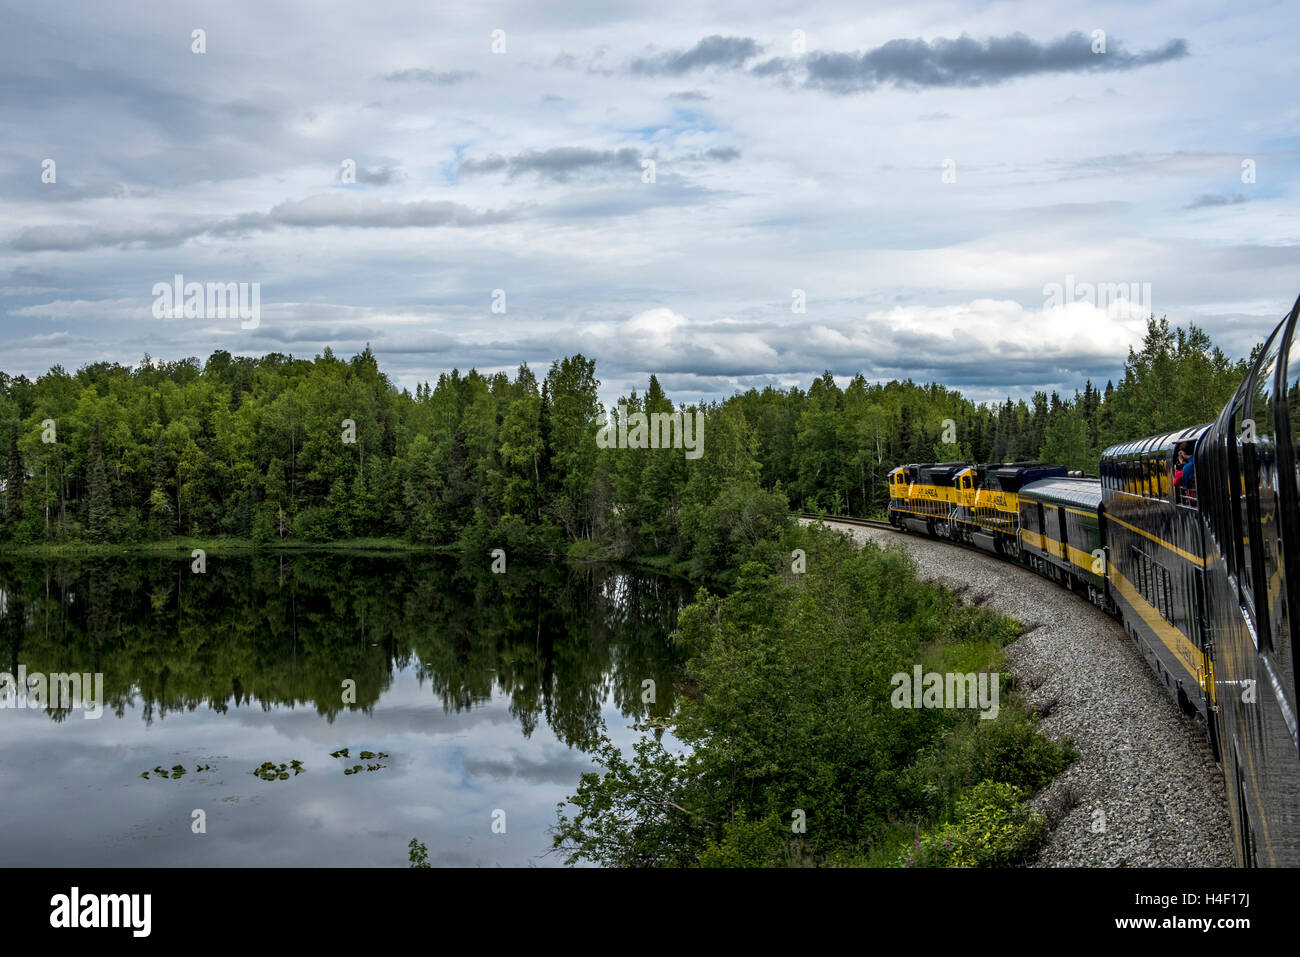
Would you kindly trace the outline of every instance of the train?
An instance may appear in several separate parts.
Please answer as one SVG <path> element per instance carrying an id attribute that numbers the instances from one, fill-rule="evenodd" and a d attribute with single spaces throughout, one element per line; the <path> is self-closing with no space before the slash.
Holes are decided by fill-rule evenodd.
<path id="1" fill-rule="evenodd" d="M 1173 700 L 1204 731 L 1223 774 L 1238 866 L 1300 866 L 1300 738 L 1297 733 L 1297 661 L 1294 653 L 1300 605 L 1300 347 L 1299 298 L 1266 341 L 1238 389 L 1215 421 L 1111 446 L 1103 452 L 1097 477 L 1036 460 L 984 465 L 956 462 L 902 465 L 888 473 L 888 520 L 897 528 L 979 548 L 1025 566 L 1071 590 L 1119 620 Z M 1184 472 L 1179 451 L 1190 452 L 1191 469 Z"/>

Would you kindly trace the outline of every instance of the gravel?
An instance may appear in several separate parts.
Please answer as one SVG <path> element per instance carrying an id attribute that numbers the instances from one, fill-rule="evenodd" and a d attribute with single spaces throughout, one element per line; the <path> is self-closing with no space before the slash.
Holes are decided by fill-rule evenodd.
<path id="1" fill-rule="evenodd" d="M 1046 814 L 1053 827 L 1033 867 L 1233 867 L 1234 860 L 1223 778 L 1206 739 L 1165 692 L 1120 623 L 1075 594 L 1019 566 L 971 549 L 905 534 L 857 526 L 835 525 L 860 542 L 870 539 L 883 546 L 901 544 L 916 560 L 921 576 L 958 591 L 966 601 L 991 607 L 1026 624 L 1026 632 L 1006 649 L 1015 684 L 1029 706 L 1046 710 L 1039 729 L 1053 740 L 1072 738 L 1079 758 L 1029 803 Z"/>

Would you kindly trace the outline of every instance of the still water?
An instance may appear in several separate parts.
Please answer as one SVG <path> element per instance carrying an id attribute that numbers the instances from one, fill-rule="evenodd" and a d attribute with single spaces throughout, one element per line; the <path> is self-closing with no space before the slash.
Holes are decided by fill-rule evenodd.
<path id="1" fill-rule="evenodd" d="M 12 674 L 103 673 L 104 710 L 96 721 L 83 708 L 13 707 L 0 710 L 0 866 L 407 866 L 410 839 L 423 841 L 433 866 L 556 866 L 563 862 L 549 848 L 558 803 L 574 791 L 601 728 L 627 751 L 638 735 L 627 726 L 670 710 L 682 656 L 669 637 L 690 590 L 678 581 L 613 569 L 509 566 L 508 574 L 468 573 L 452 561 L 431 557 L 364 557 L 316 553 L 248 558 L 209 558 L 203 575 L 192 572 L 190 560 L 0 561 L 0 670 Z M 643 703 L 647 681 L 653 681 L 654 703 Z"/>

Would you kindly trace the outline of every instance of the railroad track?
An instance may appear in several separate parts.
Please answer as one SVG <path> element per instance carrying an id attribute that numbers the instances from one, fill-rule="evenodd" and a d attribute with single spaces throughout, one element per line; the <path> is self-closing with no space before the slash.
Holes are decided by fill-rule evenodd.
<path id="1" fill-rule="evenodd" d="M 819 514 L 807 512 L 801 512 L 801 518 L 854 525 L 891 531 L 900 531 L 897 527 L 883 521 L 865 519 L 825 514 Z"/>

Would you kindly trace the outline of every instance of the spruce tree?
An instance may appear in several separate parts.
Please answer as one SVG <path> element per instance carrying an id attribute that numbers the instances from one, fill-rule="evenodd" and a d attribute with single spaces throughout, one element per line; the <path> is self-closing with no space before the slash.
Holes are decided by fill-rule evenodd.
<path id="1" fill-rule="evenodd" d="M 8 467 L 6 475 L 5 504 L 5 517 L 11 528 L 21 519 L 21 509 L 25 479 L 25 473 L 18 444 L 18 424 L 15 420 L 10 427 L 10 437 Z"/>
<path id="2" fill-rule="evenodd" d="M 111 509 L 107 476 L 102 453 L 99 424 L 97 419 L 94 424 L 88 483 L 88 529 L 91 540 L 95 542 L 103 542 L 107 540 Z"/>

